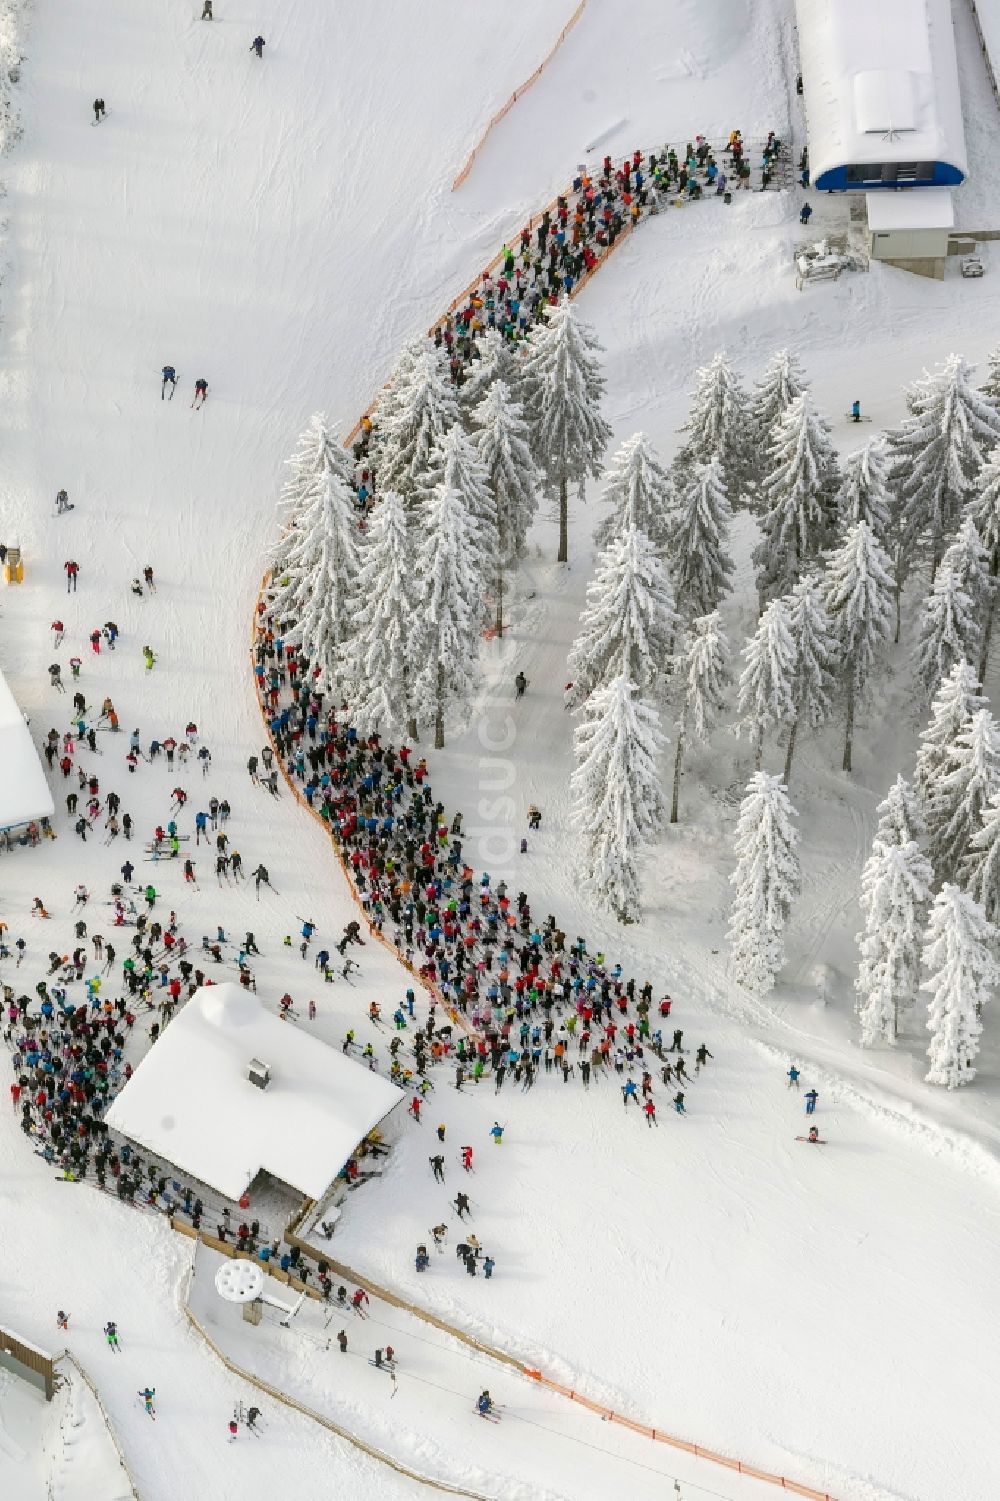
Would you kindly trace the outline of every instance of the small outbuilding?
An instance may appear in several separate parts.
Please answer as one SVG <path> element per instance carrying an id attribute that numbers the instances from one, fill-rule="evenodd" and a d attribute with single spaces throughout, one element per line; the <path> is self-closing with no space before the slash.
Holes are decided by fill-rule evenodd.
<path id="1" fill-rule="evenodd" d="M 869 248 L 872 259 L 888 263 L 929 276 L 943 277 L 949 241 L 954 232 L 955 215 L 952 194 L 945 188 L 903 191 L 892 194 L 867 194 L 866 201 L 870 241 Z"/>
<path id="2" fill-rule="evenodd" d="M 267 1011 L 257 996 L 233 982 L 201 987 L 174 1017 L 108 1109 L 105 1119 L 113 1129 L 232 1200 L 238 1200 L 262 1170 L 312 1199 L 320 1199 L 359 1143 L 375 1127 L 381 1125 L 403 1099 L 399 1088 L 292 1023 Z"/>
<path id="3" fill-rule="evenodd" d="M 0 832 L 19 828 L 35 820 L 53 816 L 54 805 L 42 763 L 33 742 L 27 722 L 1 672 L 0 674 Z"/>

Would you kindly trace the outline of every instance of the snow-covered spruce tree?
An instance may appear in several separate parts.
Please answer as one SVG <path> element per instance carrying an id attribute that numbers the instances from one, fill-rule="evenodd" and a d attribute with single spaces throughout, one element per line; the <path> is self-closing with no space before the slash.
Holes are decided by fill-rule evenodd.
<path id="1" fill-rule="evenodd" d="M 762 481 L 767 470 L 767 457 L 770 445 L 780 423 L 793 401 L 807 392 L 808 385 L 797 359 L 786 349 L 777 351 L 771 358 L 760 381 L 755 384 L 749 396 L 750 444 L 755 473 L 758 484 Z"/>
<path id="2" fill-rule="evenodd" d="M 731 578 L 736 569 L 728 547 L 732 512 L 725 492 L 720 463 L 713 458 L 709 463 L 694 467 L 678 497 L 678 503 L 671 531 L 670 546 L 676 606 L 681 618 L 688 621 L 716 610 L 724 596 L 731 591 Z"/>
<path id="3" fill-rule="evenodd" d="M 432 458 L 445 433 L 459 421 L 458 401 L 443 354 L 426 340 L 424 346 L 379 402 L 378 421 L 373 440 L 373 457 L 380 491 L 395 489 L 412 508 L 427 500 L 437 481 L 432 468 Z"/>
<path id="4" fill-rule="evenodd" d="M 899 773 L 889 789 L 885 798 L 876 808 L 879 820 L 873 842 L 885 847 L 898 846 L 920 839 L 927 830 L 914 787 Z"/>
<path id="5" fill-rule="evenodd" d="M 865 917 L 865 931 L 857 936 L 861 957 L 855 988 L 858 996 L 856 1005 L 864 1047 L 883 1041 L 893 1044 L 898 1034 L 899 1012 L 914 1005 L 919 987 L 921 944 L 933 875 L 932 868 L 915 841 L 884 845 L 876 838 L 862 874 L 860 904 Z"/>
<path id="6" fill-rule="evenodd" d="M 781 778 L 761 771 L 752 775 L 739 810 L 735 846 L 738 865 L 729 879 L 736 889 L 728 932 L 733 978 L 758 996 L 771 989 L 784 962 L 784 932 L 793 899 L 799 885 L 798 836 L 792 821 L 795 815 Z"/>
<path id="7" fill-rule="evenodd" d="M 668 656 L 677 621 L 669 579 L 648 537 L 635 526 L 628 526 L 599 556 L 593 578 L 587 588 L 587 603 L 580 619 L 580 629 L 569 653 L 568 666 L 573 686 L 571 702 L 577 706 L 597 687 L 623 674 L 645 694 L 668 666 Z"/>
<path id="8" fill-rule="evenodd" d="M 484 468 L 492 497 L 497 536 L 497 560 L 495 586 L 495 624 L 498 635 L 502 637 L 504 624 L 503 611 L 505 572 L 524 551 L 527 533 L 535 514 L 540 481 L 531 450 L 528 433 L 521 406 L 513 397 L 505 381 L 498 376 L 490 385 L 483 399 L 470 413 L 476 431 L 475 441 L 479 459 Z"/>
<path id="9" fill-rule="evenodd" d="M 777 426 L 769 448 L 767 470 L 761 486 L 761 541 L 753 553 L 762 607 L 770 599 L 788 592 L 828 543 L 836 517 L 836 497 L 841 479 L 827 424 L 815 411 L 807 394 L 794 399 Z"/>
<path id="10" fill-rule="evenodd" d="M 862 521 L 849 530 L 841 546 L 829 556 L 823 583 L 824 595 L 846 691 L 846 720 L 843 771 L 851 771 L 856 706 L 873 672 L 883 659 L 892 635 L 893 613 L 893 583 L 888 556 L 878 543 L 867 523 Z"/>
<path id="11" fill-rule="evenodd" d="M 760 771 L 765 733 L 774 725 L 790 723 L 795 713 L 794 693 L 796 658 L 786 602 L 779 599 L 771 602 L 761 614 L 755 634 L 747 639 L 742 655 L 744 666 L 738 684 L 738 720 L 734 728 L 738 736 L 743 730 L 752 736 L 754 747 L 754 770 Z"/>
<path id="12" fill-rule="evenodd" d="M 682 484 L 685 471 L 718 458 L 724 487 L 733 507 L 737 506 L 753 478 L 751 451 L 748 397 L 737 380 L 725 355 L 717 352 L 709 364 L 697 371 L 689 418 L 681 430 L 684 441 L 675 461 L 678 482 Z"/>
<path id="13" fill-rule="evenodd" d="M 909 414 L 900 428 L 890 435 L 893 464 L 893 510 L 897 560 L 902 566 L 901 587 L 912 565 L 917 543 L 923 541 L 929 556 L 932 579 L 941 560 L 948 539 L 954 531 L 985 453 L 1000 440 L 1000 412 L 996 403 L 973 387 L 971 367 L 958 355 L 952 355 L 932 374 L 927 373 L 905 392 Z"/>
<path id="14" fill-rule="evenodd" d="M 474 422 L 476 409 L 484 399 L 496 381 L 504 381 L 510 400 L 520 400 L 521 360 L 512 344 L 503 338 L 496 329 L 488 329 L 482 337 L 473 341 L 472 349 L 477 356 L 466 367 L 465 379 L 459 390 L 459 403 L 467 419 Z"/>
<path id="15" fill-rule="evenodd" d="M 956 662 L 974 658 L 979 642 L 979 621 L 972 601 L 953 570 L 942 562 L 935 576 L 934 583 L 921 612 L 917 650 L 915 655 L 917 678 L 925 697 L 929 699 L 940 681 Z"/>
<path id="16" fill-rule="evenodd" d="M 984 395 L 1000 405 L 1000 348 L 993 351 L 988 357 L 988 367 L 987 376 L 980 388 Z"/>
<path id="17" fill-rule="evenodd" d="M 922 988 L 929 993 L 927 1030 L 933 1035 L 926 1053 L 931 1063 L 925 1081 L 952 1089 L 973 1082 L 982 1027 L 981 1013 L 1000 977 L 995 958 L 996 933 L 979 904 L 955 885 L 945 883 L 933 903 L 922 957 L 926 975 Z"/>
<path id="18" fill-rule="evenodd" d="M 966 662 L 955 664 L 941 683 L 932 703 L 929 725 L 920 734 L 920 744 L 916 760 L 915 783 L 917 795 L 926 822 L 933 790 L 946 767 L 952 747 L 973 714 L 986 706 L 986 701 L 980 694 L 975 670 Z"/>
<path id="19" fill-rule="evenodd" d="M 931 787 L 927 807 L 928 851 L 938 879 L 943 882 L 957 880 L 989 800 L 1000 787 L 1000 730 L 989 711 L 980 708 L 963 724 L 947 752 L 944 765 Z"/>
<path id="20" fill-rule="evenodd" d="M 674 497 L 670 477 L 659 462 L 652 447 L 643 433 L 638 432 L 623 442 L 611 458 L 605 471 L 603 501 L 611 510 L 599 523 L 593 535 L 596 549 L 603 549 L 630 524 L 643 530 L 661 554 L 666 550 L 670 536 Z"/>
<path id="21" fill-rule="evenodd" d="M 413 732 L 415 716 L 414 684 L 416 665 L 412 648 L 417 635 L 416 586 L 405 504 L 396 492 L 387 491 L 372 514 L 360 550 L 360 563 L 351 610 L 351 632 L 343 648 L 343 689 L 351 710 L 351 721 L 361 735 Z"/>
<path id="22" fill-rule="evenodd" d="M 892 457 L 885 435 L 878 432 L 864 447 L 849 455 L 844 462 L 842 483 L 837 497 L 838 525 L 845 530 L 864 519 L 882 546 L 887 549 L 890 529 L 890 493 Z"/>
<path id="23" fill-rule="evenodd" d="M 989 584 L 983 618 L 983 629 L 979 663 L 979 681 L 984 682 L 992 636 L 994 611 L 1000 586 L 997 579 L 1000 574 L 1000 444 L 989 452 L 975 478 L 972 496 L 967 504 L 965 516 L 973 522 L 988 558 Z"/>
<path id="24" fill-rule="evenodd" d="M 685 686 L 680 718 L 677 722 L 678 733 L 674 769 L 670 823 L 678 822 L 679 794 L 684 752 L 689 734 L 703 742 L 707 742 L 712 721 L 723 709 L 726 690 L 731 680 L 729 669 L 729 645 L 723 629 L 720 614 L 716 611 L 693 620 L 685 636 L 676 666 Z"/>
<path id="25" fill-rule="evenodd" d="M 476 446 L 465 434 L 460 425 L 456 424 L 444 433 L 431 452 L 428 474 L 434 489 L 443 486 L 457 492 L 475 521 L 478 544 L 477 564 L 481 576 L 484 594 L 492 586 L 496 571 L 499 540 L 495 504 L 487 472 Z"/>
<path id="26" fill-rule="evenodd" d="M 989 799 L 983 811 L 981 824 L 972 836 L 969 850 L 960 867 L 960 883 L 983 908 L 989 920 L 995 924 L 1000 918 L 1000 791 L 996 791 Z"/>
<path id="27" fill-rule="evenodd" d="M 611 432 L 599 409 L 605 386 L 600 360 L 602 349 L 594 334 L 579 318 L 572 303 L 566 297 L 548 313 L 548 322 L 532 331 L 524 367 L 524 404 L 537 465 L 544 475 L 550 494 L 558 499 L 560 530 L 558 562 L 568 561 L 568 497 L 571 484 L 583 499 L 587 477 L 597 478 Z"/>
<path id="28" fill-rule="evenodd" d="M 324 415 L 316 412 L 311 418 L 298 440 L 295 452 L 286 462 L 292 472 L 283 487 L 279 503 L 285 512 L 286 524 L 293 524 L 297 515 L 314 494 L 316 485 L 330 471 L 349 484 L 353 483 L 351 460 L 334 430 L 330 428 Z"/>
<path id="29" fill-rule="evenodd" d="M 268 613 L 274 620 L 287 623 L 285 642 L 299 646 L 319 671 L 318 686 L 328 693 L 341 682 L 341 651 L 353 631 L 352 611 L 359 567 L 359 536 L 353 486 L 328 462 L 308 488 L 293 525 L 278 542 L 274 555 L 275 597 Z"/>
<path id="30" fill-rule="evenodd" d="M 435 748 L 443 747 L 446 712 L 468 703 L 477 687 L 480 639 L 485 610 L 481 565 L 481 550 L 477 521 L 459 492 L 442 484 L 433 492 L 419 519 L 420 537 L 416 558 L 419 615 L 413 648 L 417 669 L 415 692 L 419 720 L 435 723 Z"/>
<path id="31" fill-rule="evenodd" d="M 620 922 L 632 922 L 638 917 L 640 897 L 637 865 L 642 852 L 662 823 L 663 804 L 658 762 L 666 744 L 655 707 L 641 696 L 635 684 L 623 673 L 596 690 L 587 701 L 573 739 L 576 767 L 571 778 L 574 824 L 583 834 L 586 881 L 598 900 L 614 912 Z"/>
<path id="32" fill-rule="evenodd" d="M 784 597 L 795 654 L 795 672 L 793 688 L 793 714 L 789 731 L 784 770 L 784 784 L 789 785 L 793 757 L 799 728 L 805 722 L 816 729 L 830 714 L 832 693 L 838 664 L 837 644 L 832 633 L 818 574 L 811 573 L 800 579 L 790 594 Z"/>

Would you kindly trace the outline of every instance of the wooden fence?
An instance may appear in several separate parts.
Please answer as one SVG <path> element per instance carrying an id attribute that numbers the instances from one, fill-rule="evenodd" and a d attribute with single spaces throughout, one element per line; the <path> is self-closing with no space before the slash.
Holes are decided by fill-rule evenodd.
<path id="1" fill-rule="evenodd" d="M 419 1472 L 345 1428 L 333 1419 L 307 1406 L 294 1397 L 231 1360 L 211 1337 L 190 1307 L 189 1292 L 195 1265 L 193 1261 L 182 1293 L 182 1306 L 189 1324 L 227 1370 L 274 1400 L 319 1424 L 355 1448 L 407 1478 L 443 1493 L 471 1498 L 471 1501 L 492 1501 L 492 1498 Z M 222 1243 L 216 1243 L 216 1248 L 229 1253 L 233 1249 Z M 201 1236 L 203 1243 L 212 1244 L 212 1238 Z"/>
<path id="2" fill-rule="evenodd" d="M 109 1436 L 115 1449 L 121 1466 L 127 1479 L 134 1501 L 141 1501 L 140 1493 L 109 1414 L 103 1402 L 96 1384 L 80 1361 L 70 1351 L 66 1350 L 56 1358 L 57 1363 L 65 1362 L 71 1365 L 75 1371 L 87 1385 L 103 1418 Z"/>
<path id="3" fill-rule="evenodd" d="M 41 1349 L 20 1338 L 8 1329 L 0 1327 L 0 1356 L 5 1364 L 18 1375 L 43 1391 L 47 1402 L 51 1401 L 55 1392 L 54 1375 L 54 1357 Z"/>

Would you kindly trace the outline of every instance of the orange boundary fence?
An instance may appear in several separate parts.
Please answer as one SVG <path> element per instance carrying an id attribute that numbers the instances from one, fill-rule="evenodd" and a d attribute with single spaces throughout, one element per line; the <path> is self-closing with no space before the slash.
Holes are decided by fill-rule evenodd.
<path id="1" fill-rule="evenodd" d="M 461 1011 L 450 1003 L 436 985 L 418 972 L 376 926 L 360 899 L 349 867 L 330 827 L 315 808 L 311 807 L 290 773 L 283 757 L 279 752 L 272 733 L 261 682 L 254 669 L 253 676 L 259 707 L 267 736 L 286 784 L 302 807 L 318 822 L 327 834 L 332 850 L 345 878 L 348 888 L 372 937 L 385 947 L 443 1009 L 453 1023 L 458 1026 L 473 1040 L 478 1040 L 478 1033 Z M 265 595 L 271 575 L 266 572 L 262 579 L 252 626 L 251 655 L 251 668 L 256 669 L 255 648 Z"/>
<path id="2" fill-rule="evenodd" d="M 499 111 L 491 118 L 480 137 L 468 155 L 452 184 L 452 191 L 456 191 L 467 179 L 478 155 L 492 131 L 505 117 L 524 93 L 533 86 L 562 45 L 569 33 L 576 25 L 586 8 L 587 0 L 579 0 L 579 3 L 548 53 L 530 76 L 517 88 Z"/>
<path id="3" fill-rule="evenodd" d="M 496 253 L 479 274 L 452 299 L 444 313 L 433 322 L 428 330 L 428 336 L 433 337 L 437 329 L 443 326 L 451 316 L 479 287 L 483 277 L 494 272 L 504 259 L 505 245 Z M 583 272 L 574 285 L 569 295 L 571 299 L 575 298 L 606 261 L 609 256 L 632 232 L 635 223 L 629 220 L 623 224 L 614 241 L 603 248 L 591 267 Z M 350 448 L 358 437 L 365 417 L 370 419 L 378 406 L 381 396 L 381 391 L 369 404 L 343 441 L 344 448 Z M 532 229 L 539 223 L 546 213 L 552 214 L 556 208 L 559 196 L 568 196 L 573 190 L 568 186 L 562 193 L 553 198 L 543 211 L 527 220 L 527 228 Z"/>

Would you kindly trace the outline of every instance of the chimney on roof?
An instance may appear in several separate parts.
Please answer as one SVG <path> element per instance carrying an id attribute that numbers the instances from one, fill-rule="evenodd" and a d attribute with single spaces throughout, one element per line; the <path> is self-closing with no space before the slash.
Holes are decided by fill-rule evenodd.
<path id="1" fill-rule="evenodd" d="M 248 1068 L 248 1080 L 261 1090 L 266 1088 L 270 1080 L 270 1074 L 267 1065 L 257 1058 L 250 1060 Z"/>

